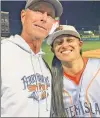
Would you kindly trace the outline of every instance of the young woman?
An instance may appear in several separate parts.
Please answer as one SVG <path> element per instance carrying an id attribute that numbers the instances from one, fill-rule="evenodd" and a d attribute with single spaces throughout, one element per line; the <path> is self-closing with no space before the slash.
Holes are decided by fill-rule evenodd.
<path id="1" fill-rule="evenodd" d="M 81 51 L 83 42 L 82 42 L 79 34 L 76 29 L 72 26 L 66 25 L 64 25 L 50 37 L 48 39 L 48 44 L 51 45 L 52 52 L 54 53 L 54 56 L 52 64 L 52 72 L 53 76 L 52 85 L 52 107 L 51 116 L 66 117 L 95 117 L 100 116 L 100 94 L 99 90 L 100 86 L 100 59 L 92 58 L 83 58 L 81 54 Z"/>

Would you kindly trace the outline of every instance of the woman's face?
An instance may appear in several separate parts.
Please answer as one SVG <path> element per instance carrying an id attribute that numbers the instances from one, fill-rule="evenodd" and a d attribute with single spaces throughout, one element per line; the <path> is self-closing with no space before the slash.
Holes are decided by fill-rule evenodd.
<path id="1" fill-rule="evenodd" d="M 60 61 L 69 62 L 76 60 L 80 55 L 81 57 L 80 52 L 80 51 L 82 47 L 83 42 L 81 41 L 77 38 L 73 36 L 63 35 L 62 35 L 58 37 L 54 40 L 53 45 L 53 49 L 56 56 Z"/>

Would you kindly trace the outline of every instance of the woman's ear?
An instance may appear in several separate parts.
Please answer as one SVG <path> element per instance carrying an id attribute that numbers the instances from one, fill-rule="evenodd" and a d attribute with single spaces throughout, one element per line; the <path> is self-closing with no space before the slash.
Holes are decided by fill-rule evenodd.
<path id="1" fill-rule="evenodd" d="M 54 54 L 54 50 L 53 47 L 51 47 L 51 50 Z"/>
<path id="2" fill-rule="evenodd" d="M 81 40 L 79 44 L 81 48 L 83 45 L 83 41 L 82 42 Z"/>

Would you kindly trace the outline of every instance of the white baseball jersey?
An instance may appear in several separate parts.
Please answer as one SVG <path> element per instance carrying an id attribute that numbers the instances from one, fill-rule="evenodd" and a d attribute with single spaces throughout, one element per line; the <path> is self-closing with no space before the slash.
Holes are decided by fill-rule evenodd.
<path id="1" fill-rule="evenodd" d="M 79 85 L 77 85 L 67 77 L 65 76 L 63 77 L 64 91 L 63 98 L 64 96 L 64 102 L 65 110 L 68 116 L 71 117 L 75 116 L 78 117 L 100 117 L 100 59 L 89 58 L 86 67 L 81 77 Z"/>
<path id="2" fill-rule="evenodd" d="M 46 66 L 42 58 L 42 56 L 43 52 L 41 50 L 38 54 L 34 54 L 27 43 L 25 41 L 21 36 L 17 35 L 13 36 L 11 36 L 11 37 L 2 41 L 1 48 L 1 116 L 4 117 L 49 117 L 50 115 L 51 95 L 51 74 L 49 70 Z"/>

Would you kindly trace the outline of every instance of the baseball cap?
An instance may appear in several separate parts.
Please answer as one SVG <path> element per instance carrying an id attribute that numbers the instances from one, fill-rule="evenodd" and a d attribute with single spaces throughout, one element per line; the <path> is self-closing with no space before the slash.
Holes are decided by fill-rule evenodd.
<path id="1" fill-rule="evenodd" d="M 55 9 L 57 14 L 56 17 L 60 17 L 63 12 L 63 8 L 60 2 L 58 1 L 60 0 L 27 0 L 26 4 L 25 9 L 29 8 L 30 6 L 37 2 L 43 2 L 41 1 L 47 2 L 53 5 Z"/>
<path id="2" fill-rule="evenodd" d="M 47 38 L 47 44 L 50 45 L 52 44 L 55 39 L 59 36 L 63 34 L 66 34 L 74 36 L 80 39 L 81 39 L 80 35 L 77 31 L 75 27 L 70 25 L 60 25 L 60 29 L 57 31 L 56 31 Z"/>

